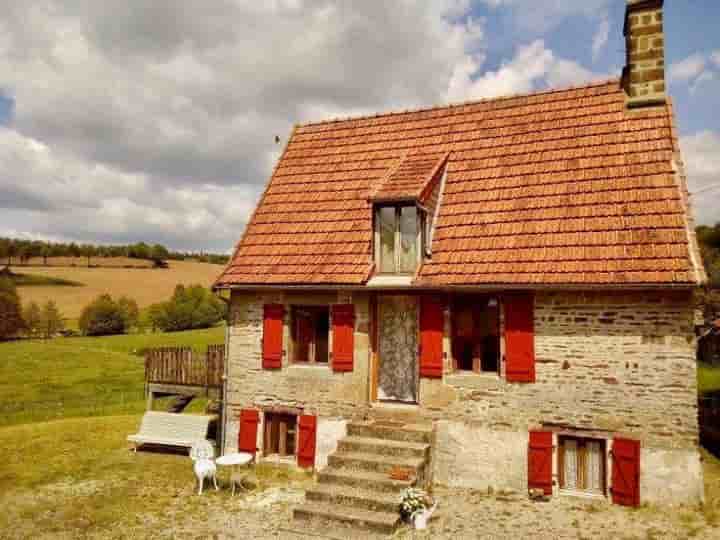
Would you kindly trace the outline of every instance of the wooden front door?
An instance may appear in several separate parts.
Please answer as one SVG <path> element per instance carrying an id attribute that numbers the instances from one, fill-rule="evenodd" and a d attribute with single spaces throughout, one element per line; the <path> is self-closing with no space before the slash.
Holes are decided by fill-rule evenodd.
<path id="1" fill-rule="evenodd" d="M 418 375 L 417 368 L 417 300 L 414 296 L 392 295 L 378 297 L 378 353 L 379 359 L 378 382 L 378 398 L 382 400 L 406 402 L 417 402 Z"/>

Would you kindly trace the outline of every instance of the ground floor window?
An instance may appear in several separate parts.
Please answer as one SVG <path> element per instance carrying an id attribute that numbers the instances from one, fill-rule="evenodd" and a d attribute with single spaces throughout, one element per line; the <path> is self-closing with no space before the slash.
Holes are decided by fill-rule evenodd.
<path id="1" fill-rule="evenodd" d="M 292 337 L 293 343 L 293 361 L 300 363 L 327 363 L 329 348 L 329 306 L 293 306 L 291 310 Z"/>
<path id="2" fill-rule="evenodd" d="M 285 456 L 292 456 L 295 454 L 297 427 L 297 416 L 285 413 L 265 413 L 264 418 L 264 441 L 263 454 L 266 456 L 274 455 Z"/>
<path id="3" fill-rule="evenodd" d="M 452 344 L 453 366 L 456 371 L 466 371 L 499 373 L 500 363 L 499 300 L 493 297 L 469 295 L 454 299 L 451 305 L 452 321 Z"/>
<path id="4" fill-rule="evenodd" d="M 560 436 L 558 441 L 559 445 L 559 457 L 558 468 L 560 489 L 604 495 L 606 490 L 606 445 L 605 440 Z"/>

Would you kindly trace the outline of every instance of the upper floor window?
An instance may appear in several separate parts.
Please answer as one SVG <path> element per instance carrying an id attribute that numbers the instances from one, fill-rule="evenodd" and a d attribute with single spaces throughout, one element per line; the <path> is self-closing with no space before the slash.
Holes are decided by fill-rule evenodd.
<path id="1" fill-rule="evenodd" d="M 414 205 L 384 205 L 376 207 L 375 232 L 376 258 L 377 266 L 380 274 L 414 274 L 422 256 L 423 226 L 423 212 Z"/>

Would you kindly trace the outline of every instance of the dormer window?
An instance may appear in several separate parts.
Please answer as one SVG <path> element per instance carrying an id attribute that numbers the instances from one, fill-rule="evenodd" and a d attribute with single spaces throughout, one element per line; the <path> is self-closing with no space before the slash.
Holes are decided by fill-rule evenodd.
<path id="1" fill-rule="evenodd" d="M 423 251 L 423 232 L 424 212 L 413 204 L 397 204 L 393 205 L 377 205 L 375 213 L 375 253 L 376 265 L 379 274 L 403 274 L 410 275 L 414 274 L 420 262 Z"/>

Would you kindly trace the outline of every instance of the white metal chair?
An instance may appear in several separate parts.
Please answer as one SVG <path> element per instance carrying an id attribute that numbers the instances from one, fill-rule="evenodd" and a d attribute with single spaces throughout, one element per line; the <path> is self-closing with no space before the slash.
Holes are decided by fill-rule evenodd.
<path id="1" fill-rule="evenodd" d="M 206 440 L 199 440 L 193 444 L 190 450 L 190 457 L 194 463 L 193 469 L 198 481 L 198 495 L 202 494 L 205 478 L 212 479 L 215 489 L 219 490 L 216 477 L 217 473 L 217 467 L 214 460 L 214 448 L 211 443 Z"/>

